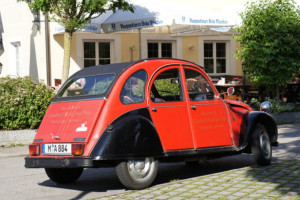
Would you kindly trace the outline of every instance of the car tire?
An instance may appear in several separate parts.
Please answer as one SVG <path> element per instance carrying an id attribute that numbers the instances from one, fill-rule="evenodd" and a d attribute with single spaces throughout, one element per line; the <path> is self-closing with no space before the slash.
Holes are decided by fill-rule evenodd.
<path id="1" fill-rule="evenodd" d="M 83 168 L 45 168 L 46 173 L 50 179 L 54 182 L 58 184 L 69 184 L 75 182 L 81 175 L 83 171 Z"/>
<path id="2" fill-rule="evenodd" d="M 266 166 L 266 165 L 270 165 L 272 158 L 272 149 L 269 135 L 268 134 L 267 129 L 261 124 L 256 124 L 252 133 L 251 140 L 251 150 L 255 161 L 257 165 Z"/>
<path id="3" fill-rule="evenodd" d="M 117 165 L 116 169 L 117 175 L 120 181 L 123 185 L 129 189 L 134 189 L 136 190 L 143 189 L 151 185 L 155 179 L 157 174 L 158 168 L 158 161 L 153 159 L 154 158 L 146 158 L 143 160 L 130 160 L 126 162 L 122 162 Z"/>

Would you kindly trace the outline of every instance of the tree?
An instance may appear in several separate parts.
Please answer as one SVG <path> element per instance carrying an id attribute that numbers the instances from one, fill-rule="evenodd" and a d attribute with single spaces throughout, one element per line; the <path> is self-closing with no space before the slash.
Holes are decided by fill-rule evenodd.
<path id="1" fill-rule="evenodd" d="M 51 19 L 57 22 L 65 27 L 64 40 L 64 56 L 62 78 L 62 82 L 66 81 L 69 75 L 71 48 L 72 36 L 74 32 L 86 26 L 90 21 L 93 15 L 105 13 L 106 11 L 111 10 L 114 12 L 118 9 L 134 12 L 133 5 L 129 3 L 125 0 L 17 0 L 26 2 L 29 6 L 30 10 L 34 13 L 42 12 L 43 14 L 50 13 Z"/>
<path id="2" fill-rule="evenodd" d="M 245 11 L 241 14 L 242 24 L 237 29 L 238 34 L 234 37 L 241 44 L 241 49 L 237 51 L 236 56 L 247 63 L 246 71 L 250 76 L 250 80 L 262 85 L 280 88 L 278 86 L 286 83 L 292 79 L 292 74 L 299 73 L 300 65 L 300 10 L 293 0 L 259 0 L 255 1 L 250 1 L 247 3 Z M 279 89 L 277 89 L 277 99 L 279 99 Z"/>

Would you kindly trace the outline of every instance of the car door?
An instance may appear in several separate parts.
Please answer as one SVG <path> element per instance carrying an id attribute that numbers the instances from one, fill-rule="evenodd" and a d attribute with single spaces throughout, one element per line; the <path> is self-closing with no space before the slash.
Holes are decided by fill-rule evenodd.
<path id="1" fill-rule="evenodd" d="M 148 101 L 150 113 L 156 129 L 159 135 L 163 147 L 166 151 L 182 149 L 194 149 L 194 143 L 191 130 L 191 126 L 189 116 L 186 100 L 184 96 L 182 85 L 182 77 L 180 71 L 180 65 L 177 66 L 171 66 L 165 67 L 157 71 L 153 77 L 150 81 L 149 90 L 149 97 Z"/>
<path id="2" fill-rule="evenodd" d="M 184 68 L 185 80 L 188 94 L 188 98 L 187 102 L 190 110 L 190 116 L 192 127 L 193 132 L 197 148 L 208 147 L 228 146 L 232 145 L 231 132 L 230 124 L 228 118 L 228 113 L 223 100 L 216 96 L 212 88 L 211 83 L 206 75 L 199 70 L 192 67 L 187 66 Z"/>

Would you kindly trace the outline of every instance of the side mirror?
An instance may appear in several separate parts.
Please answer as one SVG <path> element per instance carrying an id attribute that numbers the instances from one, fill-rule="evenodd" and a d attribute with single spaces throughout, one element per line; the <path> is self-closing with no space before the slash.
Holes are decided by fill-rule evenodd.
<path id="1" fill-rule="evenodd" d="M 229 87 L 227 90 L 227 95 L 230 96 L 235 92 L 235 91 L 234 87 Z"/>
<path id="2" fill-rule="evenodd" d="M 260 111 L 262 111 L 266 112 L 270 114 L 272 111 L 272 104 L 268 101 L 264 102 L 263 102 L 260 107 Z"/>

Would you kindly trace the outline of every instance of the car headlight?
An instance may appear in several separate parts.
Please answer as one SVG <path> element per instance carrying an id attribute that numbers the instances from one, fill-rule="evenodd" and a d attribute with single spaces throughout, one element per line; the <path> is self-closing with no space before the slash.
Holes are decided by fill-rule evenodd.
<path id="1" fill-rule="evenodd" d="M 270 114 L 271 112 L 272 114 L 272 104 L 268 101 L 266 101 L 262 103 L 260 107 L 260 110 L 266 112 Z"/>

